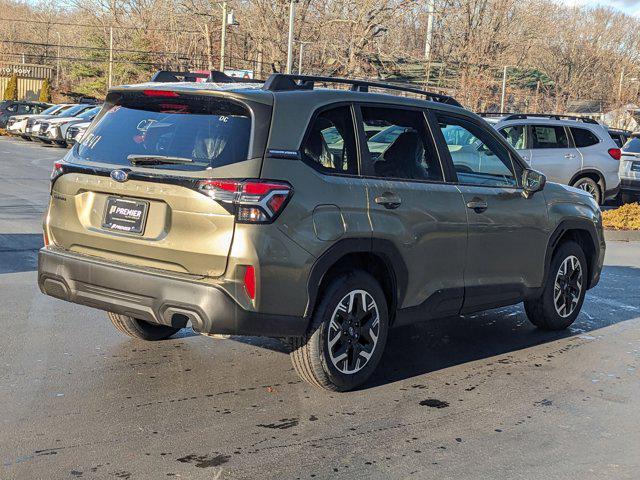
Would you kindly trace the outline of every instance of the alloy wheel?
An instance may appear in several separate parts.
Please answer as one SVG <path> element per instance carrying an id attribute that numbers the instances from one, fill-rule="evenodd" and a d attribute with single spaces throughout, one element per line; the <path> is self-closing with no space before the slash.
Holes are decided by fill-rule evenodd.
<path id="1" fill-rule="evenodd" d="M 579 302 L 582 291 L 583 276 L 580 262 L 576 256 L 570 254 L 561 264 L 556 275 L 554 287 L 554 304 L 557 314 L 564 318 L 569 317 L 575 310 Z"/>
<path id="2" fill-rule="evenodd" d="M 598 195 L 597 187 L 592 184 L 588 182 L 582 182 L 577 185 L 577 188 L 584 190 L 597 200 L 597 193 Z"/>
<path id="3" fill-rule="evenodd" d="M 333 312 L 329 326 L 327 338 L 330 359 L 334 367 L 343 374 L 354 374 L 361 370 L 368 362 L 376 348 L 380 331 L 378 306 L 372 296 L 364 290 L 353 290 L 342 298 Z"/>

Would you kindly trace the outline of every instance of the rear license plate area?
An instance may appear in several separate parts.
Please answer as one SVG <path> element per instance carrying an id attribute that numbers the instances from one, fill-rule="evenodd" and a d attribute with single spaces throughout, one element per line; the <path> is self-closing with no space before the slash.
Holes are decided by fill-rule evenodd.
<path id="1" fill-rule="evenodd" d="M 141 235 L 144 231 L 149 204 L 149 202 L 138 200 L 110 196 L 107 199 L 102 227 L 109 230 L 130 234 Z"/>

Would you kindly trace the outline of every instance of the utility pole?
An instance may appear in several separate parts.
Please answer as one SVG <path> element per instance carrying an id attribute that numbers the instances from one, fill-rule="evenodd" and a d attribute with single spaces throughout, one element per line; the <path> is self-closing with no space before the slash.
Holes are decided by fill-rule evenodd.
<path id="1" fill-rule="evenodd" d="M 625 66 L 623 65 L 621 70 L 620 77 L 618 93 L 618 102 L 621 102 L 622 98 L 622 94 L 623 86 L 625 71 Z"/>
<path id="2" fill-rule="evenodd" d="M 211 37 L 208 23 L 205 23 L 205 32 L 207 48 L 207 60 L 208 70 L 213 70 L 212 55 L 212 50 Z"/>
<path id="3" fill-rule="evenodd" d="M 288 43 L 287 60 L 286 73 L 289 74 L 292 72 L 293 60 L 293 39 L 294 35 L 295 15 L 295 4 L 297 0 L 290 0 L 289 30 Z"/>
<path id="4" fill-rule="evenodd" d="M 109 58 L 108 81 L 108 86 L 110 89 L 112 85 L 113 73 L 113 28 L 114 27 L 110 26 L 109 35 L 110 35 L 109 46 Z"/>
<path id="5" fill-rule="evenodd" d="M 501 102 L 500 112 L 504 112 L 505 110 L 506 93 L 507 71 L 508 66 L 505 65 L 503 69 L 502 87 Z"/>
<path id="6" fill-rule="evenodd" d="M 61 47 L 61 36 L 59 31 L 56 31 L 58 38 L 57 58 L 56 69 L 56 87 L 59 88 L 60 63 Z"/>
<path id="7" fill-rule="evenodd" d="M 222 2 L 222 22 L 221 41 L 220 64 L 220 71 L 224 73 L 225 65 L 225 59 L 226 41 L 227 19 L 227 1 Z"/>
<path id="8" fill-rule="evenodd" d="M 431 61 L 432 40 L 433 34 L 433 28 L 435 17 L 435 0 L 428 0 L 427 3 L 427 26 L 425 44 L 425 51 L 426 73 L 425 85 L 429 84 L 430 77 Z"/>
<path id="9" fill-rule="evenodd" d="M 304 46 L 309 43 L 313 43 L 311 42 L 300 41 L 299 61 L 298 68 L 298 74 L 300 75 L 302 74 L 303 54 Z"/>

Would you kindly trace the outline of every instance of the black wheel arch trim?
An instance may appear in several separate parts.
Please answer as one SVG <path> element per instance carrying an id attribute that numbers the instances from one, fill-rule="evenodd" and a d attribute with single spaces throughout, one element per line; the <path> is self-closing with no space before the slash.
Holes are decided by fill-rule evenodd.
<path id="1" fill-rule="evenodd" d="M 326 274 L 339 260 L 347 255 L 361 253 L 373 254 L 381 258 L 392 275 L 391 282 L 393 289 L 393 305 L 389 305 L 389 314 L 392 319 L 395 311 L 401 303 L 406 291 L 408 279 L 408 269 L 397 247 L 389 240 L 370 238 L 349 238 L 340 240 L 327 249 L 314 263 L 309 274 L 307 283 L 308 301 L 304 317 L 308 319 L 312 314 L 318 299 L 319 288 Z"/>
<path id="2" fill-rule="evenodd" d="M 593 288 L 599 277 L 598 265 L 598 257 L 600 253 L 600 242 L 595 225 L 587 219 L 567 219 L 560 222 L 551 235 L 548 242 L 545 256 L 544 275 L 545 282 L 547 276 L 553 254 L 557 248 L 560 240 L 566 232 L 578 230 L 585 231 L 589 234 L 592 242 L 595 254 L 595 258 L 590 259 L 592 264 L 589 273 L 589 282 L 587 289 Z M 584 252 L 586 257 L 588 252 Z"/>
<path id="3" fill-rule="evenodd" d="M 574 186 L 572 185 L 581 178 L 588 177 L 588 174 L 593 174 L 597 175 L 599 179 L 597 183 L 601 186 L 602 190 L 601 194 L 604 196 L 606 189 L 606 182 L 603 174 L 599 170 L 591 168 L 587 168 L 579 171 L 572 177 L 569 183 L 570 186 Z"/>

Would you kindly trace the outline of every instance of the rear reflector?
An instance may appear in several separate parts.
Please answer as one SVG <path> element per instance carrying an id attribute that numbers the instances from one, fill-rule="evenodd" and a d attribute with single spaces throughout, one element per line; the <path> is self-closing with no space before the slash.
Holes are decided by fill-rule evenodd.
<path id="1" fill-rule="evenodd" d="M 200 192 L 219 202 L 229 205 L 233 208 L 238 222 L 243 223 L 272 223 L 284 209 L 293 192 L 292 188 L 288 183 L 271 181 L 253 180 L 212 179 L 198 182 L 197 187 Z"/>
<path id="2" fill-rule="evenodd" d="M 244 286 L 248 296 L 253 300 L 255 299 L 256 287 L 255 270 L 253 266 L 247 266 L 245 271 L 244 278 Z"/>
<path id="3" fill-rule="evenodd" d="M 618 148 L 612 148 L 608 150 L 609 155 L 614 159 L 619 161 L 621 159 L 622 153 L 620 149 Z"/>

